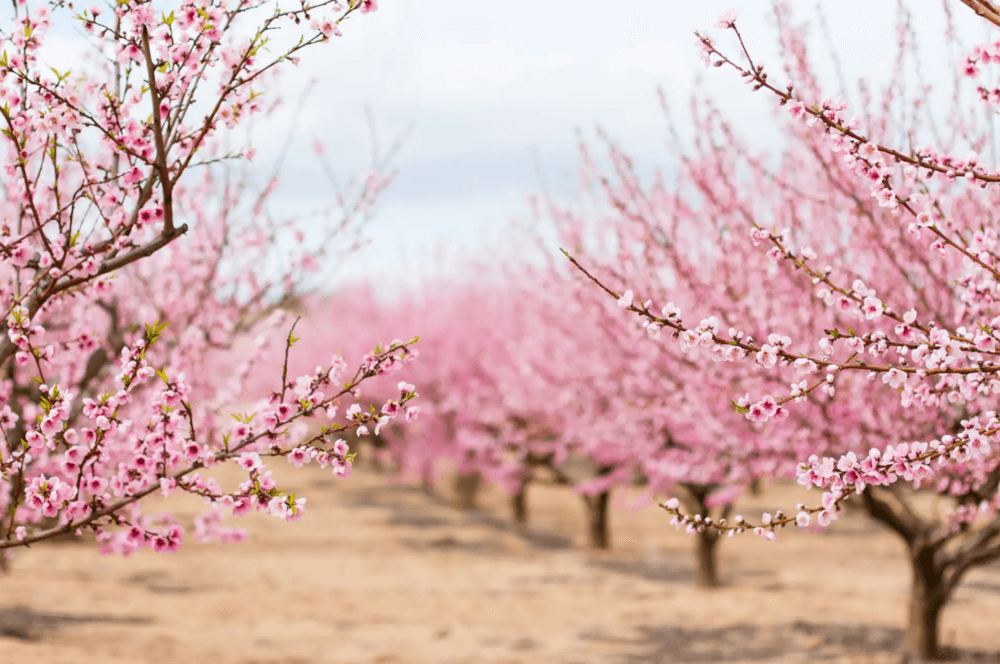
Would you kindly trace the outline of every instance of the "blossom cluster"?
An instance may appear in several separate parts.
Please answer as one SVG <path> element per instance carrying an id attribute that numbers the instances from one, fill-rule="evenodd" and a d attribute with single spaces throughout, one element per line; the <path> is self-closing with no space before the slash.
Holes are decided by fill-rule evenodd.
<path id="1" fill-rule="evenodd" d="M 127 554 L 143 546 L 166 551 L 176 550 L 184 536 L 183 528 L 171 521 L 165 529 L 126 509 L 149 494 L 182 491 L 202 496 L 214 508 L 239 516 L 255 509 L 291 521 L 300 519 L 306 499 L 280 491 L 265 464 L 265 457 L 286 457 L 294 466 L 312 461 L 340 476 L 346 476 L 354 457 L 340 434 L 373 422 L 384 424 L 401 412 L 414 410 L 407 403 L 417 396 L 413 386 L 402 382 L 398 398 L 388 402 L 380 415 L 357 412 L 357 403 L 348 408 L 343 423 L 336 420 L 341 401 L 352 396 L 364 380 L 400 368 L 409 356 L 409 345 L 398 341 L 369 356 L 353 376 L 345 376 L 346 366 L 338 356 L 332 365 L 288 383 L 294 388 L 274 393 L 266 406 L 254 413 L 241 415 L 229 430 L 199 436 L 193 426 L 189 387 L 182 375 L 173 378 L 160 371 L 162 383 L 149 400 L 147 422 L 138 428 L 122 415 L 144 383 L 158 374 L 147 363 L 147 350 L 158 340 L 159 332 L 155 327 L 121 353 L 118 391 L 84 401 L 82 415 L 91 426 L 77 430 L 66 426 L 68 396 L 56 385 L 44 390 L 50 397 L 42 400 L 43 414 L 27 433 L 23 447 L 4 450 L 0 464 L 0 483 L 26 483 L 25 495 L 6 499 L 4 506 L 13 515 L 11 537 L 0 538 L 0 549 L 35 542 L 63 532 L 95 531 L 103 550 Z M 224 491 L 217 481 L 198 472 L 230 460 L 247 472 L 247 479 L 233 491 Z M 302 441 L 302 432 L 293 431 L 296 420 L 322 415 L 331 421 L 318 432 Z M 200 539 L 205 539 L 216 516 L 201 522 Z M 42 517 L 55 519 L 55 523 L 47 526 Z M 349 378 L 341 387 L 335 387 L 343 377 Z"/>

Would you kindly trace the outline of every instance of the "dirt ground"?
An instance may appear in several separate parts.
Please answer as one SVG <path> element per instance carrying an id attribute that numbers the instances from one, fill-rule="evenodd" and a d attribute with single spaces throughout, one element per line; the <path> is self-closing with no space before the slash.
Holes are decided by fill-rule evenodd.
<path id="1" fill-rule="evenodd" d="M 185 545 L 179 554 L 165 556 L 146 551 L 127 559 L 99 555 L 92 543 L 39 544 L 13 561 L 12 572 L 0 581 L 0 663 L 231 663 L 235 664 L 392 663 L 552 663 L 825 662 L 900 663 L 908 574 L 898 541 L 865 518 L 848 514 L 822 535 L 785 531 L 778 545 L 750 536 L 721 545 L 722 589 L 701 592 L 693 587 L 692 538 L 669 527 L 667 515 L 654 507 L 631 512 L 619 504 L 611 513 L 613 551 L 595 554 L 584 549 L 583 501 L 563 487 L 533 486 L 529 495 L 530 527 L 522 534 L 510 526 L 505 496 L 487 487 L 480 493 L 480 510 L 458 512 L 441 496 L 427 496 L 418 487 L 393 485 L 386 477 L 360 468 L 345 482 L 315 468 L 282 473 L 287 488 L 309 497 L 304 521 L 293 525 L 259 515 L 244 518 L 250 541 L 239 545 Z M 961 661 L 1000 662 L 1000 566 L 972 571 L 943 615 L 942 640 Z M 739 505 L 746 514 L 793 505 L 803 498 L 796 487 L 777 487 Z M 197 504 L 174 503 L 181 514 L 194 515 Z"/>

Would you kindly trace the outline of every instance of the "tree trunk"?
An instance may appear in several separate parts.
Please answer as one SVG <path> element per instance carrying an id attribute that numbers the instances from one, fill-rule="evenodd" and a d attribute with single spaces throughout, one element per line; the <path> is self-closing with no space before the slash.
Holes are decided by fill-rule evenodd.
<path id="1" fill-rule="evenodd" d="M 935 550 L 929 547 L 913 547 L 910 552 L 913 576 L 909 610 L 908 635 L 908 649 L 910 654 L 925 659 L 936 659 L 940 656 L 939 647 L 939 621 L 945 598 L 945 592 L 943 578 L 933 560 Z"/>
<path id="2" fill-rule="evenodd" d="M 718 569 L 717 545 L 720 538 L 718 531 L 712 528 L 707 528 L 695 534 L 695 572 L 696 586 L 703 588 L 714 588 L 719 586 Z M 707 503 L 708 497 L 718 486 L 712 485 L 681 483 L 677 487 L 683 490 L 677 495 L 690 512 L 700 514 L 705 517 L 711 516 L 711 509 Z M 720 511 L 718 518 L 727 518 L 731 510 L 731 505 L 726 505 Z"/>
<path id="3" fill-rule="evenodd" d="M 528 515 L 528 511 L 526 499 L 527 483 L 522 483 L 520 490 L 509 498 L 512 510 L 512 517 L 515 524 L 519 527 L 523 527 L 527 525 Z"/>
<path id="4" fill-rule="evenodd" d="M 696 542 L 696 586 L 703 588 L 712 588 L 719 587 L 716 544 L 720 541 L 717 532 L 712 529 L 706 529 L 695 534 Z"/>
<path id="5" fill-rule="evenodd" d="M 910 559 L 912 575 L 907 636 L 907 649 L 909 654 L 923 660 L 939 659 L 939 621 L 941 611 L 947 600 L 950 590 L 963 572 L 952 570 L 950 580 L 946 581 L 945 574 L 955 560 L 941 560 L 942 548 L 948 539 L 936 539 L 932 537 L 934 529 L 906 504 L 906 498 L 893 491 L 868 486 L 861 495 L 863 506 L 873 518 L 885 524 L 899 535 L 906 544 Z"/>
<path id="6" fill-rule="evenodd" d="M 455 504 L 458 509 L 467 510 L 471 510 L 476 508 L 476 498 L 478 490 L 481 484 L 481 477 L 479 473 L 475 472 L 469 473 L 457 473 L 454 480 L 455 500 Z"/>
<path id="7" fill-rule="evenodd" d="M 588 543 L 590 548 L 600 550 L 610 549 L 608 526 L 607 509 L 611 492 L 603 492 L 598 494 L 584 496 L 587 513 L 588 525 Z"/>
<path id="8" fill-rule="evenodd" d="M 421 488 L 426 495 L 433 495 L 434 491 L 434 474 L 432 464 L 425 464 L 422 470 L 421 477 Z M 401 464 L 399 467 L 403 467 Z"/>

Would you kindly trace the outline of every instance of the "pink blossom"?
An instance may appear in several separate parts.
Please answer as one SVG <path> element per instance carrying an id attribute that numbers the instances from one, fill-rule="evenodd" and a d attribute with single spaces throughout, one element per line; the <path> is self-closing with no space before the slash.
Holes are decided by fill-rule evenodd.
<path id="1" fill-rule="evenodd" d="M 260 457 L 257 453 L 249 452 L 251 453 L 244 453 L 237 457 L 237 464 L 246 471 L 257 471 L 264 467 Z"/>
<path id="2" fill-rule="evenodd" d="M 777 361 L 777 348 L 768 344 L 764 344 L 758 352 L 756 356 L 757 362 L 762 366 L 769 369 L 775 365 Z"/>
<path id="3" fill-rule="evenodd" d="M 733 27 L 738 17 L 738 13 L 736 9 L 730 8 L 722 13 L 716 23 L 716 27 L 726 29 Z"/>
<path id="4" fill-rule="evenodd" d="M 883 306 L 881 301 L 877 298 L 873 296 L 869 296 L 864 299 L 862 309 L 866 320 L 870 320 L 875 319 L 881 316 L 883 312 Z"/>
<path id="5" fill-rule="evenodd" d="M 766 421 L 767 417 L 767 414 L 764 406 L 759 403 L 755 403 L 749 407 L 746 417 L 749 421 L 758 422 Z"/>
<path id="6" fill-rule="evenodd" d="M 859 146 L 858 151 L 859 156 L 869 161 L 871 161 L 877 157 L 879 153 L 878 146 L 871 142 L 867 142 Z"/>
<path id="7" fill-rule="evenodd" d="M 300 467 L 309 462 L 311 459 L 307 449 L 302 447 L 298 447 L 294 449 L 287 455 L 287 459 L 290 464 L 296 467 Z"/>
<path id="8" fill-rule="evenodd" d="M 777 412 L 779 407 L 774 397 L 770 395 L 765 395 L 759 403 L 763 411 L 765 418 L 773 417 Z"/>

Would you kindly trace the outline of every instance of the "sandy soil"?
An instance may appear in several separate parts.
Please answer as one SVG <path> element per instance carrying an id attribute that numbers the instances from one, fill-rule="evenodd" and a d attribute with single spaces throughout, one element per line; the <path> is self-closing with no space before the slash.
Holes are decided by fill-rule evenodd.
<path id="1" fill-rule="evenodd" d="M 672 529 L 660 509 L 611 511 L 613 552 L 594 553 L 583 550 L 583 502 L 563 487 L 537 486 L 529 494 L 531 526 L 524 534 L 509 526 L 505 496 L 487 488 L 480 494 L 481 509 L 463 513 L 413 487 L 391 485 L 385 477 L 359 468 L 349 481 L 336 481 L 319 469 L 283 473 L 292 489 L 310 498 L 304 521 L 290 525 L 261 515 L 245 518 L 251 541 L 240 545 L 186 545 L 178 555 L 164 556 L 145 551 L 128 559 L 102 556 L 88 543 L 55 543 L 34 547 L 14 561 L 12 572 L 0 581 L 0 662 L 120 664 L 125 662 L 279 664 L 348 663 L 500 663 L 837 662 L 866 663 L 900 662 L 908 575 L 898 541 L 861 516 L 848 515 L 819 536 L 787 531 L 777 546 L 752 537 L 722 543 L 721 565 L 725 588 L 707 592 L 693 588 L 691 538 Z M 971 572 L 943 616 L 943 640 L 962 661 L 1000 662 L 1000 566 Z M 789 507 L 801 499 L 796 487 L 777 487 L 744 502 L 742 511 Z M 196 505 L 174 502 L 182 514 L 194 515 Z"/>

